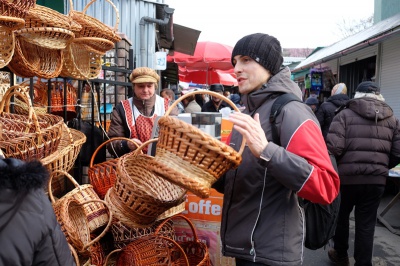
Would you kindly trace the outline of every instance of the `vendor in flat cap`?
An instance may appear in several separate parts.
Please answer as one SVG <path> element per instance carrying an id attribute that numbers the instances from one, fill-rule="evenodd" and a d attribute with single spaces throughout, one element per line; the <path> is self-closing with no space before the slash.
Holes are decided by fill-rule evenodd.
<path id="1" fill-rule="evenodd" d="M 140 67 L 133 70 L 129 77 L 133 87 L 133 97 L 123 100 L 116 105 L 111 115 L 111 123 L 108 132 L 109 138 L 120 137 L 124 137 L 132 139 L 139 145 L 150 139 L 154 123 L 156 117 L 164 115 L 169 106 L 168 100 L 161 97 L 155 93 L 160 79 L 159 75 L 153 69 L 146 67 Z M 119 156 L 136 149 L 135 143 L 124 140 L 116 140 L 107 145 L 107 149 L 111 154 Z M 177 115 L 177 108 L 170 115 Z M 142 150 L 145 152 L 147 147 Z"/>

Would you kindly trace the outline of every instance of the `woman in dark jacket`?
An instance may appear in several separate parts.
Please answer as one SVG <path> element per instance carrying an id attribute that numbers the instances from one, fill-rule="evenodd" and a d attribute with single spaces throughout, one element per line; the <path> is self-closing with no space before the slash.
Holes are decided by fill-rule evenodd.
<path id="1" fill-rule="evenodd" d="M 25 162 L 15 159 L 5 159 L 0 155 L 0 256 L 0 265 L 36 266 L 37 265 L 66 266 L 75 265 L 75 263 L 65 237 L 55 216 L 54 211 L 49 200 L 44 191 L 44 187 L 49 176 L 45 167 L 39 161 Z"/>
<path id="2" fill-rule="evenodd" d="M 323 136 L 326 142 L 326 137 L 328 133 L 330 125 L 335 115 L 335 111 L 341 106 L 346 104 L 349 99 L 347 95 L 347 88 L 344 83 L 340 83 L 335 85 L 331 92 L 331 96 L 327 100 L 326 102 L 322 103 L 316 113 L 317 118 L 320 124 Z"/>

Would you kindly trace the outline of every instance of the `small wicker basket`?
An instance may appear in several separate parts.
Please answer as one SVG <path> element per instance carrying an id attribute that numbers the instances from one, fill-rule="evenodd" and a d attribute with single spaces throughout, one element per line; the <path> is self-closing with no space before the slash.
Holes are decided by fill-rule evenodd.
<path id="1" fill-rule="evenodd" d="M 52 191 L 52 174 L 48 182 L 48 186 L 49 196 L 54 208 L 58 207 L 65 201 L 72 199 L 76 200 L 81 203 L 88 200 L 101 200 L 98 196 L 94 191 L 92 186 L 88 184 L 83 185 L 79 185 L 75 179 L 68 173 L 64 171 L 60 170 L 56 170 L 55 173 L 61 173 L 64 175 L 74 184 L 75 188 L 57 200 L 55 198 Z M 93 232 L 107 224 L 111 225 L 110 217 L 108 212 L 110 212 L 108 204 L 106 209 L 104 204 L 93 202 L 85 205 L 84 210 L 90 231 Z"/>
<path id="2" fill-rule="evenodd" d="M 244 139 L 238 152 L 231 147 L 207 134 L 194 126 L 184 122 L 175 117 L 169 116 L 170 113 L 181 100 L 193 95 L 206 93 L 229 103 L 235 111 L 239 111 L 237 107 L 227 98 L 220 94 L 210 91 L 206 92 L 200 91 L 195 91 L 186 94 L 177 99 L 169 108 L 164 116 L 158 120 L 159 130 L 159 136 L 154 159 L 149 162 L 149 169 L 174 183 L 187 189 L 200 197 L 205 198 L 209 196 L 209 189 L 213 183 L 230 169 L 238 167 L 242 159 L 241 155 L 245 145 Z"/>

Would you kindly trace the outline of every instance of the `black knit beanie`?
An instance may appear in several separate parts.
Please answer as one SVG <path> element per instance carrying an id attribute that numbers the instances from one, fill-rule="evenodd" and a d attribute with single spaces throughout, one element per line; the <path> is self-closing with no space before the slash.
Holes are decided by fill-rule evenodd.
<path id="1" fill-rule="evenodd" d="M 233 65 L 233 59 L 236 55 L 249 56 L 265 68 L 270 71 L 273 76 L 278 73 L 283 63 L 282 50 L 280 43 L 275 37 L 266 34 L 258 33 L 248 35 L 240 39 L 236 44 L 232 52 L 231 61 Z"/>

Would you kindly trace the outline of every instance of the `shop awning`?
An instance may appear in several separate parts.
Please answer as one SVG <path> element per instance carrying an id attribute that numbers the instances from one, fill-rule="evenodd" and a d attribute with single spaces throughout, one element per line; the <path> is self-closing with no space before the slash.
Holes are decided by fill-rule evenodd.
<path id="1" fill-rule="evenodd" d="M 362 49 L 366 47 L 374 45 L 383 41 L 395 35 L 400 34 L 400 13 L 380 22 L 365 30 L 344 39 L 314 53 L 307 58 L 292 70 L 292 72 L 298 72 L 310 68 L 314 66 L 349 54 Z"/>

